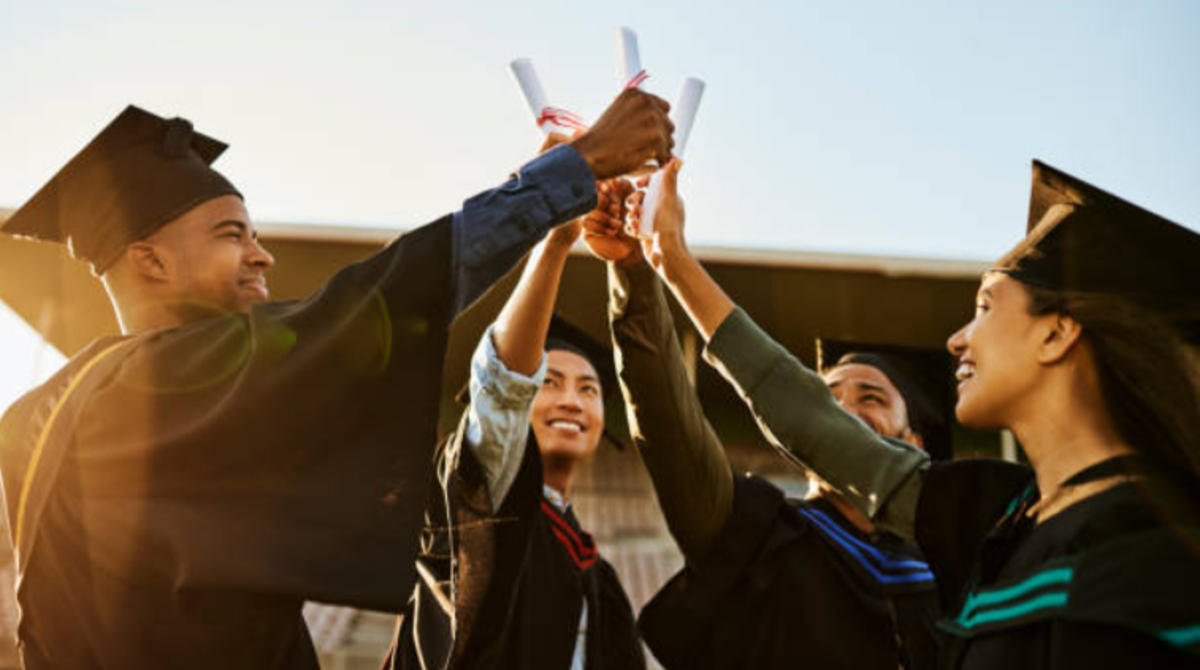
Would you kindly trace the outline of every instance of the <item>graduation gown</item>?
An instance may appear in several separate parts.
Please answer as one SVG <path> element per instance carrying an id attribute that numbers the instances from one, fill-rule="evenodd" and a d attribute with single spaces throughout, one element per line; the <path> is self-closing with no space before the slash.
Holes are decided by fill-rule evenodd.
<path id="1" fill-rule="evenodd" d="M 917 518 L 917 537 L 937 574 L 948 616 L 938 624 L 948 635 L 940 667 L 985 670 L 993 668 L 1192 668 L 1200 666 L 1200 581 L 1195 574 L 1200 562 L 1200 532 L 1193 495 L 1166 475 L 1151 474 L 1139 483 L 1122 483 L 1075 504 L 1035 526 L 1025 513 L 1038 497 L 1031 469 L 987 460 L 933 465 L 922 491 Z M 1172 526 L 1165 525 L 1156 506 L 1170 500 Z"/>
<path id="2" fill-rule="evenodd" d="M 614 568 L 601 557 L 592 538 L 580 528 L 573 514 L 560 512 L 544 497 L 540 454 L 531 430 L 518 474 L 500 509 L 493 515 L 483 472 L 463 441 L 465 419 L 451 440 L 441 467 L 443 487 L 431 502 L 430 521 L 418 563 L 419 579 L 409 608 L 400 618 L 390 666 L 410 670 L 499 668 L 529 670 L 569 670 L 577 640 L 583 601 L 587 602 L 586 670 L 644 669 L 645 660 L 632 609 Z"/>
<path id="3" fill-rule="evenodd" d="M 375 256 L 339 271 L 318 293 L 305 300 L 259 304 L 248 314 L 214 318 L 175 329 L 94 343 L 74 357 L 57 375 L 13 405 L 0 430 L 2 467 L 9 511 L 16 516 L 23 653 L 28 668 L 316 668 L 316 657 L 300 613 L 304 599 L 399 612 L 411 591 L 415 555 L 431 473 L 442 368 L 450 319 L 451 217 L 410 232 Z M 53 430 L 42 434 L 53 413 Z"/>
<path id="4" fill-rule="evenodd" d="M 300 614 L 304 599 L 399 613 L 410 595 L 427 494 L 434 478 L 430 464 L 441 397 L 441 376 L 450 320 L 502 275 L 551 228 L 595 206 L 594 176 L 583 157 L 567 145 L 544 152 L 499 186 L 467 199 L 459 212 L 406 234 L 370 258 L 343 268 L 309 299 L 256 305 L 248 314 L 218 316 L 177 328 L 99 342 L 83 350 L 47 383 L 16 402 L 0 424 L 0 462 L 18 559 L 23 651 L 27 669 L 314 668 L 317 659 Z"/>
<path id="5" fill-rule="evenodd" d="M 806 502 L 786 500 L 780 490 L 760 478 L 738 476 L 732 514 L 715 545 L 702 560 L 690 563 L 661 590 L 642 612 L 639 624 L 648 646 L 666 668 L 869 668 L 929 667 L 937 655 L 933 624 L 937 617 L 937 600 L 932 574 L 916 548 L 890 535 L 867 536 L 847 521 L 833 506 L 821 500 Z"/>

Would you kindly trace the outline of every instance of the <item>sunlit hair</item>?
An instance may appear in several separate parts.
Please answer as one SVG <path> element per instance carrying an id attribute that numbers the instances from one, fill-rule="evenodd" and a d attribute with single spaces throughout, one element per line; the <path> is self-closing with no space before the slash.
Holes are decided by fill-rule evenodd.
<path id="1" fill-rule="evenodd" d="M 1172 470 L 1189 475 L 1193 482 L 1200 482 L 1200 372 L 1195 351 L 1189 348 L 1178 332 L 1157 315 L 1127 299 L 1106 295 L 1077 292 L 1063 292 L 1023 285 L 1029 294 L 1028 311 L 1033 316 L 1055 313 L 1067 315 L 1080 324 L 1083 338 L 1089 345 L 1094 355 L 1103 401 L 1122 439 L 1133 449 Z"/>

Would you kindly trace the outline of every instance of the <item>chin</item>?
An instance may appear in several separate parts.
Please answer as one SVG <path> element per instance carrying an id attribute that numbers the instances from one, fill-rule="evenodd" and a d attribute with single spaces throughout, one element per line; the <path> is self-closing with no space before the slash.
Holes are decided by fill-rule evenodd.
<path id="1" fill-rule="evenodd" d="M 538 443 L 542 456 L 562 461 L 582 462 L 590 458 L 596 449 L 594 448 L 589 449 L 583 440 L 577 441 L 573 440 L 568 442 L 560 441 L 554 441 L 547 444 Z"/>
<path id="2" fill-rule="evenodd" d="M 1006 427 L 1000 419 L 995 407 L 991 407 L 968 394 L 959 398 L 955 408 L 955 414 L 957 419 L 962 425 L 975 430 L 998 430 Z"/>
<path id="3" fill-rule="evenodd" d="M 231 308 L 232 311 L 242 314 L 248 314 L 253 306 L 269 302 L 268 298 L 260 295 L 248 296 L 242 295 L 239 300 L 233 301 Z"/>

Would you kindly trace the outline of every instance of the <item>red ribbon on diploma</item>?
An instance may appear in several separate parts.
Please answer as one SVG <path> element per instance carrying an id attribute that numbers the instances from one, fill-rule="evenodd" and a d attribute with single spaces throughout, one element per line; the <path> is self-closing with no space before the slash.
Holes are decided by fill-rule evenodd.
<path id="1" fill-rule="evenodd" d="M 545 107 L 538 118 L 537 123 L 539 127 L 548 121 L 561 128 L 585 131 L 589 128 L 588 124 L 579 116 L 569 111 L 552 107 Z"/>
<path id="2" fill-rule="evenodd" d="M 630 79 L 625 86 L 626 89 L 633 88 L 637 88 L 648 79 L 648 73 L 643 69 Z"/>

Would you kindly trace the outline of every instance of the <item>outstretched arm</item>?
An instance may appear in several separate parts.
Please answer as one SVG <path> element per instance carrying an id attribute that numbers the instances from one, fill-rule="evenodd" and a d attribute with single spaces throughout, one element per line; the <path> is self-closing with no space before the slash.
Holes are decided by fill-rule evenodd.
<path id="1" fill-rule="evenodd" d="M 677 190 L 678 162 L 667 168 L 654 228 L 655 234 L 647 256 L 708 342 L 704 356 L 734 386 L 755 416 L 764 435 L 775 446 L 823 479 L 882 527 L 911 539 L 917 503 L 929 457 L 917 449 L 881 438 L 860 421 L 840 409 L 821 377 L 807 368 L 758 327 L 721 289 L 689 251 L 684 238 L 684 212 Z"/>
<path id="2" fill-rule="evenodd" d="M 707 554 L 731 515 L 734 493 L 733 475 L 722 445 L 708 421 L 687 373 L 661 282 L 650 267 L 640 261 L 627 267 L 609 264 L 610 316 L 619 376 L 626 402 L 631 433 L 654 483 L 658 499 L 671 532 L 685 557 L 695 561 Z"/>
<path id="3" fill-rule="evenodd" d="M 599 206 L 584 219 L 585 239 L 593 254 L 609 262 L 609 313 L 618 375 L 626 405 L 631 434 L 647 468 L 669 528 L 681 550 L 689 560 L 698 560 L 708 552 L 729 518 L 733 504 L 733 476 L 722 446 L 706 419 L 687 372 L 661 281 L 644 261 L 639 241 L 624 233 L 625 201 L 634 187 L 624 179 L 601 186 Z"/>
<path id="4" fill-rule="evenodd" d="M 530 414 L 534 398 L 545 376 L 545 340 L 553 313 L 560 280 L 571 246 L 578 235 L 580 225 L 576 222 L 556 229 L 533 252 L 518 284 L 495 323 L 486 332 L 473 359 L 470 385 L 471 395 L 466 441 L 481 466 L 487 481 L 493 511 L 498 510 L 516 478 L 528 439 Z"/>

